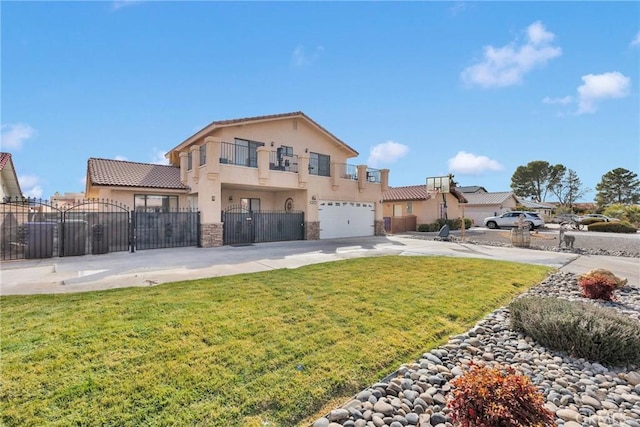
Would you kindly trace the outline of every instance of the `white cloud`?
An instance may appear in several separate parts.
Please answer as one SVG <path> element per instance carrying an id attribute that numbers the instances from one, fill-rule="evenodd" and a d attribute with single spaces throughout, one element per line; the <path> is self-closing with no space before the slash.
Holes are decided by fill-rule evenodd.
<path id="1" fill-rule="evenodd" d="M 8 151 L 12 149 L 20 149 L 25 141 L 35 135 L 36 131 L 28 125 L 21 123 L 14 124 L 2 124 L 0 127 L 1 130 L 0 145 L 2 149 Z"/>
<path id="2" fill-rule="evenodd" d="M 485 46 L 482 60 L 466 69 L 460 74 L 464 83 L 470 85 L 476 85 L 487 88 L 492 87 L 504 87 L 521 83 L 524 75 L 535 68 L 544 66 L 548 61 L 561 55 L 562 48 L 550 45 L 556 36 L 547 30 L 541 22 L 537 20 L 526 29 L 526 42 L 518 44 L 516 40 L 502 47 Z"/>
<path id="3" fill-rule="evenodd" d="M 552 104 L 567 105 L 574 101 L 572 96 L 564 96 L 566 97 L 558 98 L 553 98 L 547 97 L 543 98 L 542 102 L 546 104 Z"/>
<path id="4" fill-rule="evenodd" d="M 18 180 L 23 193 L 25 196 L 35 198 L 41 198 L 43 193 L 43 187 L 42 189 L 40 178 L 36 176 L 30 175 L 23 175 L 18 177 Z"/>
<path id="5" fill-rule="evenodd" d="M 596 103 L 602 100 L 607 99 L 621 98 L 629 95 L 630 79 L 619 72 L 608 72 L 599 75 L 590 74 L 582 76 L 583 85 L 578 87 L 578 102 L 579 106 L 577 114 L 593 113 L 597 110 Z"/>
<path id="6" fill-rule="evenodd" d="M 640 45 L 640 30 L 633 39 L 630 44 L 631 46 L 635 46 Z"/>
<path id="7" fill-rule="evenodd" d="M 376 167 L 382 163 L 392 163 L 407 154 L 409 150 L 408 146 L 395 142 L 390 140 L 384 143 L 379 144 L 371 148 L 367 164 L 372 167 Z"/>
<path id="8" fill-rule="evenodd" d="M 127 158 L 127 157 L 120 155 L 116 155 L 114 158 L 114 160 L 125 161 L 129 160 Z"/>
<path id="9" fill-rule="evenodd" d="M 166 151 L 162 151 L 157 149 L 158 148 L 154 148 L 151 163 L 158 164 L 169 165 L 169 160 L 164 156 L 168 153 Z"/>
<path id="10" fill-rule="evenodd" d="M 473 175 L 478 175 L 488 171 L 499 171 L 503 169 L 503 167 L 500 163 L 485 156 L 481 156 L 463 151 L 459 151 L 455 157 L 449 159 L 448 162 L 449 171 L 453 173 L 457 173 Z"/>
<path id="11" fill-rule="evenodd" d="M 320 57 L 324 51 L 324 46 L 317 46 L 312 52 L 308 53 L 303 45 L 298 45 L 294 50 L 291 57 L 291 62 L 294 66 L 298 67 L 302 67 L 307 66 L 317 61 Z"/>

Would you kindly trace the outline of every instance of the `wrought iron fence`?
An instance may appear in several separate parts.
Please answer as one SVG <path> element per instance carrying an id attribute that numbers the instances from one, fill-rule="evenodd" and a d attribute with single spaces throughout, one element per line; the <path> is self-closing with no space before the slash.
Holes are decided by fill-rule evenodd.
<path id="1" fill-rule="evenodd" d="M 135 248 L 139 250 L 176 247 L 193 246 L 199 246 L 199 235 L 200 223 L 199 212 L 187 209 L 181 211 L 167 212 L 134 212 Z"/>
<path id="2" fill-rule="evenodd" d="M 125 205 L 107 200 L 87 199 L 68 204 L 53 204 L 46 200 L 28 198 L 4 199 L 0 206 L 0 260 L 31 259 L 83 255 L 142 249 L 199 245 L 199 213 L 195 211 L 144 213 L 130 212 Z"/>
<path id="3" fill-rule="evenodd" d="M 281 241 L 304 240 L 304 213 L 300 211 L 287 212 L 281 211 L 250 211 L 239 206 L 233 206 L 222 212 L 223 226 L 223 244 L 227 245 L 257 243 Z"/>

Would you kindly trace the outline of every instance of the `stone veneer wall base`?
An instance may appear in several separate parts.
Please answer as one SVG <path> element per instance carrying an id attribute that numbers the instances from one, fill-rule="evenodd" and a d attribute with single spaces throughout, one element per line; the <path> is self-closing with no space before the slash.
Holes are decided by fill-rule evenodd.
<path id="1" fill-rule="evenodd" d="M 384 236 L 387 234 L 384 227 L 384 220 L 375 220 L 374 225 L 374 232 L 376 236 Z"/>
<path id="2" fill-rule="evenodd" d="M 320 238 L 319 234 L 320 228 L 320 222 L 318 221 L 306 221 L 305 224 L 305 240 L 319 240 Z"/>
<path id="3" fill-rule="evenodd" d="M 204 248 L 218 247 L 223 245 L 223 223 L 212 223 L 208 224 L 201 224 L 200 229 L 201 246 Z"/>

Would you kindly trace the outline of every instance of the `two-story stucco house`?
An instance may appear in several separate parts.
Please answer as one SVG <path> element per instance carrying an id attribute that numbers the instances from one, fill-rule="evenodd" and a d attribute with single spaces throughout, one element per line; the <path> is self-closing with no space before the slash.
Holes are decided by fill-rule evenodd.
<path id="1" fill-rule="evenodd" d="M 302 112 L 289 113 L 212 122 L 167 152 L 170 165 L 156 165 L 100 159 L 89 159 L 86 196 L 115 200 L 137 209 L 189 207 L 200 211 L 201 244 L 205 247 L 223 245 L 223 228 L 232 226 L 224 223 L 225 211 L 245 211 L 246 224 L 256 223 L 252 213 L 265 212 L 302 213 L 304 239 L 347 237 L 383 234 L 382 195 L 388 187 L 388 169 L 378 170 L 348 163 L 349 159 L 359 156 L 357 152 Z"/>

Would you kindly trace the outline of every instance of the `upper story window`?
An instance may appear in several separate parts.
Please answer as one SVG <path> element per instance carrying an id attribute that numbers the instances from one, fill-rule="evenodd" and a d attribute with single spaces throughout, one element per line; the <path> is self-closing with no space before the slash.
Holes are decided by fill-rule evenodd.
<path id="1" fill-rule="evenodd" d="M 207 145 L 205 144 L 204 144 L 199 147 L 199 165 L 202 166 L 206 164 L 206 149 Z"/>
<path id="2" fill-rule="evenodd" d="M 412 201 L 408 201 L 407 204 L 407 214 L 412 214 L 413 212 L 413 205 Z"/>
<path id="3" fill-rule="evenodd" d="M 317 153 L 311 152 L 309 162 L 309 173 L 313 175 L 326 176 L 330 176 L 330 156 Z"/>
<path id="4" fill-rule="evenodd" d="M 192 170 L 192 153 L 190 150 L 187 155 L 187 170 Z"/>

